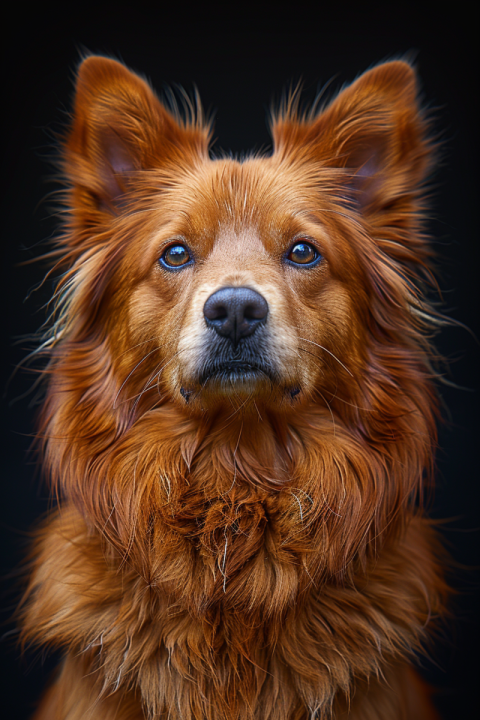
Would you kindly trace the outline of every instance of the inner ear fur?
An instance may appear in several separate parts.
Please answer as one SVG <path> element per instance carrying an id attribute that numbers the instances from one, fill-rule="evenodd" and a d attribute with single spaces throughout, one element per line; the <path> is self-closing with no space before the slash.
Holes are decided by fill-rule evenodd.
<path id="1" fill-rule="evenodd" d="M 72 124 L 64 145 L 64 170 L 74 189 L 74 205 L 88 204 L 102 210 L 114 210 L 138 172 L 175 163 L 189 163 L 198 155 L 208 155 L 209 128 L 202 124 L 201 116 L 188 122 L 176 117 L 162 105 L 146 81 L 115 60 L 99 56 L 90 56 L 80 64 L 77 77 Z"/>
<path id="2" fill-rule="evenodd" d="M 407 62 L 394 61 L 382 64 L 365 73 L 343 91 L 316 117 L 299 118 L 295 110 L 281 114 L 274 122 L 272 129 L 275 152 L 283 156 L 300 156 L 320 162 L 324 167 L 341 169 L 345 189 L 364 211 L 378 209 L 379 205 L 391 203 L 397 197 L 411 191 L 423 181 L 428 166 L 429 148 L 426 138 L 426 124 L 417 102 L 417 85 L 415 72 Z"/>

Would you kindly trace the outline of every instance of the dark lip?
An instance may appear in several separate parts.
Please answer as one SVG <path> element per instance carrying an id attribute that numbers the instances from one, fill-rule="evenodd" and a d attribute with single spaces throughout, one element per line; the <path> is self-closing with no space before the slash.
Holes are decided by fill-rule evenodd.
<path id="1" fill-rule="evenodd" d="M 199 382 L 204 383 L 213 378 L 220 378 L 232 380 L 245 378 L 254 375 L 263 375 L 274 381 L 273 373 L 270 368 L 264 366 L 259 364 L 242 361 L 226 361 L 206 368 Z"/>

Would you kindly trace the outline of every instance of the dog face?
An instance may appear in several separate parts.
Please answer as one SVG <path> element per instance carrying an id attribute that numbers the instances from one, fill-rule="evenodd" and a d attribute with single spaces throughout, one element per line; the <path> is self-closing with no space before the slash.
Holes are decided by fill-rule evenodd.
<path id="1" fill-rule="evenodd" d="M 71 202 L 77 246 L 70 248 L 69 259 L 88 261 L 88 270 L 71 280 L 81 288 L 79 305 L 91 308 L 97 330 L 102 327 L 113 365 L 115 408 L 126 405 L 141 411 L 167 398 L 192 412 L 217 409 L 223 405 L 254 409 L 260 404 L 282 412 L 313 399 L 330 408 L 330 402 L 359 403 L 359 388 L 374 364 L 372 351 L 379 322 L 377 305 L 382 305 L 384 338 L 394 318 L 416 303 L 406 276 L 422 262 L 423 245 L 413 249 L 393 239 L 413 225 L 414 191 L 425 171 L 424 125 L 416 107 L 414 75 L 408 65 L 398 62 L 381 66 L 365 74 L 317 117 L 300 119 L 292 109 L 277 118 L 273 128 L 275 150 L 270 157 L 252 157 L 242 162 L 231 159 L 211 159 L 208 154 L 209 128 L 199 119 L 185 122 L 169 113 L 158 101 L 146 83 L 118 63 L 102 58 L 89 58 L 81 66 L 72 128 L 66 144 L 64 167 L 72 183 Z"/>
<path id="2" fill-rule="evenodd" d="M 298 184 L 300 172 L 290 167 L 281 168 L 277 162 L 254 159 L 241 165 L 233 160 L 209 162 L 200 176 L 188 184 L 180 183 L 168 198 L 160 200 L 152 225 L 158 224 L 161 230 L 152 233 L 149 269 L 146 277 L 131 294 L 127 320 L 134 345 L 151 337 L 166 349 L 161 353 L 161 383 L 172 398 L 190 406 L 213 407 L 225 400 L 244 402 L 254 401 L 288 407 L 300 395 L 312 395 L 316 386 L 330 369 L 338 375 L 337 369 L 321 355 L 348 346 L 352 315 L 351 299 L 340 278 L 331 272 L 329 258 L 332 254 L 332 242 L 327 226 L 316 219 L 314 213 L 319 192 L 291 192 Z M 162 228 L 163 202 L 170 207 L 182 207 L 182 211 Z"/>

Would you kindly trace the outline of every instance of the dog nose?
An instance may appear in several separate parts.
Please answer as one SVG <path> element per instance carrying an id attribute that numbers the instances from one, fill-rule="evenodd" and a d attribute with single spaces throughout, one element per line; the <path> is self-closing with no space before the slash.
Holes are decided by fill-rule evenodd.
<path id="1" fill-rule="evenodd" d="M 204 304 L 204 315 L 207 325 L 215 330 L 220 335 L 228 338 L 236 346 L 240 339 L 253 334 L 259 325 L 265 322 L 268 312 L 268 303 L 262 295 L 248 287 L 224 287 L 212 294 Z"/>

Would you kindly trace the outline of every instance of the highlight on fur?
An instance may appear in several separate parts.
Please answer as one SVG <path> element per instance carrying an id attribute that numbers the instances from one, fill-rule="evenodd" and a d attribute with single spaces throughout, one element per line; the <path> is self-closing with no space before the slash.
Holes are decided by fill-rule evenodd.
<path id="1" fill-rule="evenodd" d="M 432 161 L 427 122 L 418 104 L 415 72 L 405 61 L 386 62 L 364 73 L 320 112 L 303 115 L 289 102 L 272 121 L 273 153 L 238 159 L 209 156 L 210 127 L 197 104 L 184 118 L 161 103 L 146 81 L 115 60 L 91 55 L 79 66 L 71 124 L 63 145 L 62 164 L 67 190 L 67 219 L 54 251 L 63 272 L 55 294 L 55 314 L 42 346 L 49 351 L 46 398 L 38 424 L 44 468 L 59 505 L 38 531 L 29 586 L 22 604 L 23 641 L 63 649 L 64 659 L 36 714 L 36 719 L 308 720 L 396 720 L 435 717 L 426 690 L 410 665 L 443 612 L 446 592 L 437 536 L 421 505 L 433 465 L 437 406 L 430 339 L 438 319 L 425 297 L 432 253 L 423 229 L 424 183 Z"/>

